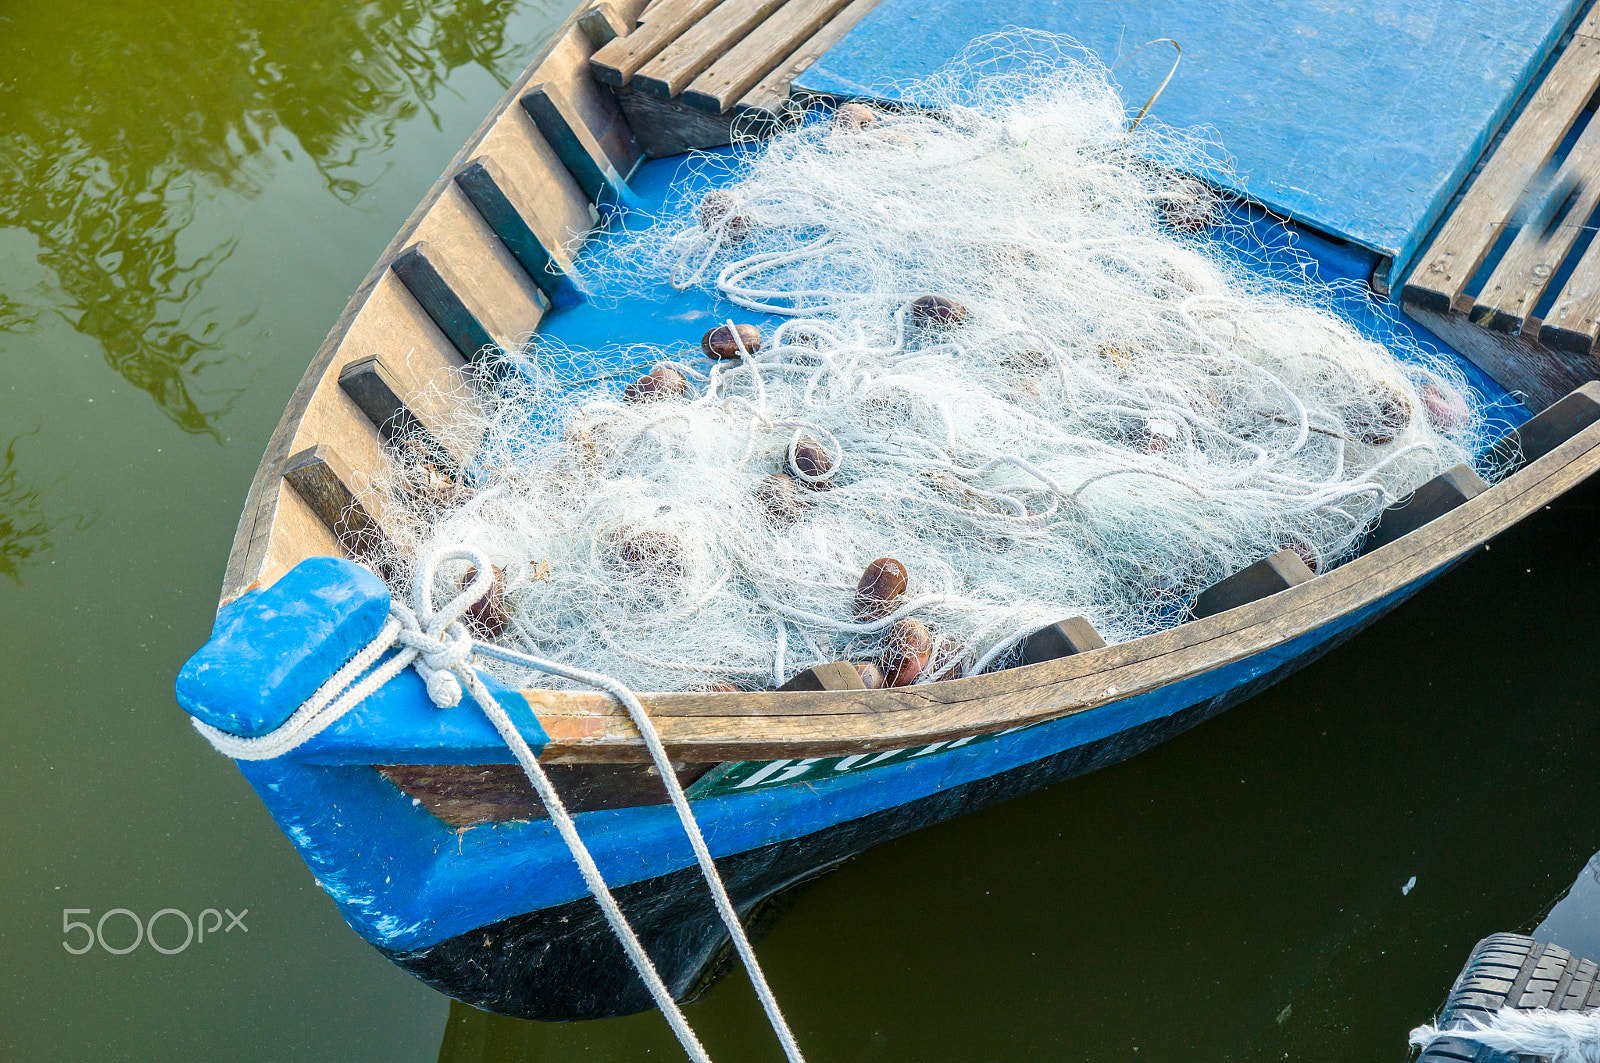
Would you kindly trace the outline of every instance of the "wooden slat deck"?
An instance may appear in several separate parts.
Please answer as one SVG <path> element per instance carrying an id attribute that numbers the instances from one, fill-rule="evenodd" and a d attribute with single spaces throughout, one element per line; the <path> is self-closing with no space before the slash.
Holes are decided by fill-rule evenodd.
<path id="1" fill-rule="evenodd" d="M 729 143 L 741 132 L 765 132 L 790 115 L 790 84 L 874 7 L 879 0 L 655 0 L 641 16 L 634 32 L 609 38 L 596 52 L 590 64 L 596 81 L 611 86 L 647 153 L 658 156 Z M 596 30 L 601 37 L 609 31 L 603 25 Z"/>
<path id="2" fill-rule="evenodd" d="M 1406 312 L 1461 351 L 1508 389 L 1522 394 L 1535 412 L 1587 380 L 1600 377 L 1600 360 L 1593 351 L 1600 334 L 1600 241 L 1591 240 L 1575 264 L 1569 261 L 1592 233 L 1587 224 L 1600 204 L 1600 123 L 1589 120 L 1600 83 L 1600 7 L 1586 15 L 1550 71 L 1440 229 L 1400 292 Z M 1555 159 L 1575 125 L 1587 121 L 1558 166 Z M 1486 264 L 1493 266 L 1478 291 L 1471 290 Z M 1537 310 L 1545 300 L 1550 307 L 1542 319 Z"/>

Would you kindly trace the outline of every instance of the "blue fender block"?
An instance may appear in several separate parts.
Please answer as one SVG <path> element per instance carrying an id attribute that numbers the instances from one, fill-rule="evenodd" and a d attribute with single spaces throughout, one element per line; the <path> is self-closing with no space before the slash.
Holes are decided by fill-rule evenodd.
<path id="1" fill-rule="evenodd" d="M 316 557 L 305 560 L 269 588 L 244 595 L 219 611 L 210 641 L 185 664 L 177 677 L 176 694 L 179 705 L 196 718 L 221 730 L 242 737 L 255 737 L 275 730 L 336 671 L 379 633 L 390 611 L 390 592 L 380 579 L 365 568 L 338 558 Z"/>

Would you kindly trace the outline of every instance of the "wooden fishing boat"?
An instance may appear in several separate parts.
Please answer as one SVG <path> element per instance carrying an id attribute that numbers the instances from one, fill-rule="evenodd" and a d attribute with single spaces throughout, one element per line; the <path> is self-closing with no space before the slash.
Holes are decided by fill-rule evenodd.
<path id="1" fill-rule="evenodd" d="M 308 368 L 265 452 L 238 527 L 213 637 L 179 676 L 179 702 L 200 721 L 241 736 L 272 732 L 381 629 L 390 607 L 387 588 L 355 563 L 383 533 L 384 506 L 369 484 L 396 432 L 450 419 L 448 403 L 427 382 L 538 330 L 603 342 L 626 320 L 639 334 L 678 337 L 707 313 L 630 304 L 627 314 L 594 314 L 568 279 L 585 235 L 616 202 L 656 202 L 695 165 L 680 154 L 766 133 L 844 90 L 794 88 L 797 75 L 849 80 L 817 61 L 853 32 L 900 33 L 894 0 L 671 0 L 599 0 L 576 11 L 464 147 L 374 266 Z M 1067 620 L 1029 639 L 1025 666 L 919 686 L 867 691 L 850 669 L 816 669 L 793 690 L 642 695 L 741 917 L 751 921 L 772 898 L 878 841 L 1128 757 L 1218 713 L 1343 643 L 1495 536 L 1600 469 L 1600 384 L 1517 413 L 1497 459 L 1513 470 L 1490 487 L 1463 466 L 1424 486 L 1407 505 L 1388 511 L 1360 557 L 1316 576 L 1291 551 L 1265 558 L 1203 594 L 1195 619 L 1164 632 L 1107 647 L 1086 624 Z M 628 1013 L 651 1005 L 529 782 L 496 729 L 468 703 L 440 711 L 409 670 L 370 694 L 351 714 L 289 754 L 239 765 L 352 927 L 398 964 L 455 998 L 504 1014 L 553 1020 Z M 676 998 L 704 986 L 727 942 L 639 731 L 619 703 L 600 693 L 508 688 L 488 682 L 571 809 L 597 864 Z M 1271 194 L 1251 197 L 1305 221 L 1300 245 L 1331 274 L 1383 281 L 1431 255 L 1418 249 L 1488 142 L 1557 47 L 1573 5 L 1553 2 L 1521 43 L 1515 68 L 1483 103 L 1435 173 L 1401 239 L 1363 239 Z M 1521 112 L 1542 122 L 1541 166 L 1577 121 L 1600 79 L 1588 23 L 1544 82 L 1562 89 Z M 1379 331 L 1413 326 L 1378 306 Z M 1484 328 L 1466 319 L 1439 330 L 1451 338 Z M 1501 152 L 1529 154 L 1528 138 L 1508 137 Z M 958 23 L 972 6 L 933 5 Z M 1507 393 L 1477 374 L 1491 397 Z"/>

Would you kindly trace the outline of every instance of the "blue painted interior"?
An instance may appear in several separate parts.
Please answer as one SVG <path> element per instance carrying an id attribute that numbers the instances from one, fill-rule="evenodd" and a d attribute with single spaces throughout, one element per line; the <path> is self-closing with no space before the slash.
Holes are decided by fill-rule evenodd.
<path id="1" fill-rule="evenodd" d="M 1087 0 L 1020 0 L 999 6 L 956 0 L 885 0 L 795 82 L 797 88 L 838 95 L 901 99 L 901 84 L 928 76 L 980 36 L 1018 25 L 1072 36 L 1109 66 L 1152 38 L 1174 38 L 1183 46 L 1183 63 L 1151 113 L 1169 126 L 1215 128 L 1232 167 L 1222 182 L 1248 199 L 1394 258 L 1398 276 L 1577 11 L 1582 0 L 1279 0 L 1275 3 Z M 1171 50 L 1164 46 L 1148 49 L 1115 71 L 1131 113 L 1141 106 L 1170 68 Z"/>
<path id="2" fill-rule="evenodd" d="M 442 711 L 428 702 L 421 680 L 409 669 L 321 735 L 285 758 L 239 765 L 352 926 L 374 943 L 397 951 L 425 947 L 484 924 L 582 897 L 585 887 L 555 831 L 547 821 L 494 824 L 460 832 L 442 823 L 372 770 L 375 763 L 507 763 L 510 753 L 471 700 Z M 805 835 L 1121 732 L 1225 693 L 1362 624 L 1412 593 L 1436 573 L 1382 601 L 1283 645 L 1169 687 L 970 746 L 942 749 L 870 770 L 698 801 L 697 813 L 714 854 L 725 855 Z M 220 615 L 214 639 L 185 667 L 178 693 L 183 707 L 235 733 L 256 733 L 282 718 L 376 631 L 389 597 L 373 576 L 345 562 L 313 558 L 267 591 L 249 595 Z M 1266 270 L 1304 273 L 1334 284 L 1333 305 L 1375 339 L 1403 338 L 1442 354 L 1449 349 L 1364 291 L 1375 254 L 1282 226 L 1261 211 L 1245 210 L 1251 244 L 1267 243 Z M 651 298 L 595 299 L 552 315 L 544 332 L 574 347 L 673 342 L 695 349 L 704 330 L 722 317 L 761 322 L 697 291 Z M 694 858 L 669 806 L 584 812 L 578 825 L 608 881 L 617 886 L 689 867 Z M 694 203 L 725 169 L 725 159 L 696 157 L 648 163 L 635 178 L 634 189 L 651 210 L 659 210 L 671 191 Z M 534 748 L 543 748 L 547 736 L 522 695 L 488 681 Z M 1525 415 L 1495 384 L 1463 362 L 1463 367 L 1508 421 Z M 594 371 L 620 368 L 627 359 L 615 352 L 574 356 Z M 256 680 L 228 679 L 242 661 L 255 661 Z"/>
<path id="3" fill-rule="evenodd" d="M 1398 306 L 1371 293 L 1368 281 L 1381 255 L 1359 244 L 1339 241 L 1307 228 L 1282 221 L 1255 206 L 1235 206 L 1233 219 L 1244 227 L 1222 226 L 1214 237 L 1220 253 L 1240 252 L 1239 258 L 1266 275 L 1281 279 L 1307 279 L 1327 286 L 1326 307 L 1350 321 L 1362 333 L 1403 352 L 1413 347 L 1456 363 L 1490 406 L 1489 431 L 1491 437 L 1526 419 L 1530 413 L 1476 366 L 1399 312 Z M 619 348 L 630 343 L 656 343 L 685 358 L 700 358 L 699 341 L 706 330 L 726 319 L 754 323 L 766 330 L 782 319 L 748 311 L 698 289 L 677 292 L 664 285 L 647 297 L 596 290 L 584 302 L 561 309 L 544 320 L 539 333 L 567 348 L 551 355 L 573 376 L 590 377 L 629 367 L 629 359 Z M 728 148 L 643 163 L 631 181 L 640 205 L 632 212 L 614 212 L 586 246 L 582 258 L 592 261 L 629 229 L 642 227 L 666 213 L 682 214 L 684 204 L 697 204 L 707 191 L 733 181 L 732 164 L 742 149 Z M 609 386 L 618 397 L 634 374 L 618 374 Z"/>

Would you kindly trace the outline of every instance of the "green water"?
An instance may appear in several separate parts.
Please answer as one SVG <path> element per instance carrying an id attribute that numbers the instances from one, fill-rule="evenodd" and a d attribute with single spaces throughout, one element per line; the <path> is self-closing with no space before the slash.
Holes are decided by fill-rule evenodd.
<path id="1" fill-rule="evenodd" d="M 528 55 L 566 14 L 565 0 L 294 0 L 174 5 L 142 1 L 0 3 L 0 738 L 0 1056 L 8 1060 L 672 1060 L 676 1052 L 658 1016 L 545 1027 L 457 1008 L 392 967 L 350 932 L 236 772 L 193 733 L 170 697 L 176 668 L 206 637 L 234 524 L 256 461 L 303 367 L 371 262 Z M 1266 695 L 1130 763 L 878 848 L 812 886 L 761 943 L 771 977 L 812 1060 L 1401 1060 L 1406 1028 L 1430 1014 L 1477 936 L 1535 925 L 1600 843 L 1595 511 L 1588 503 L 1546 512 L 1358 640 Z M 62 916 L 93 922 L 112 910 L 245 911 L 243 925 L 183 948 L 179 916 L 160 922 L 160 951 L 70 954 Z M 729 979 L 688 1011 L 722 1060 L 777 1058 L 743 982 Z M 1558 933 L 1576 949 L 1600 956 L 1600 930 L 1573 916 Z M 132 923 L 116 915 L 102 929 L 113 948 L 132 942 Z"/>

